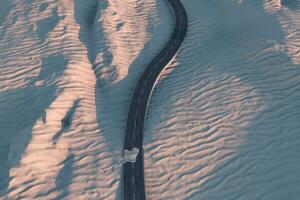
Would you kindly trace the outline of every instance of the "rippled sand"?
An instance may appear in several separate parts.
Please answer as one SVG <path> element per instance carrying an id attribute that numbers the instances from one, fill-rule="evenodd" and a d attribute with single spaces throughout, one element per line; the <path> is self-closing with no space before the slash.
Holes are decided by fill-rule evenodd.
<path id="1" fill-rule="evenodd" d="M 48 0 L 36 1 L 0 0 L 0 199 L 114 199 L 120 198 L 120 172 L 122 163 L 130 158 L 122 158 L 123 137 L 127 111 L 132 91 L 141 72 L 166 42 L 172 30 L 172 17 L 166 2 L 156 0 L 73 0 Z M 226 199 L 297 200 L 299 196 L 300 174 L 300 136 L 300 54 L 300 6 L 297 1 L 281 0 L 248 1 L 244 0 L 182 0 L 189 17 L 189 32 L 178 57 L 162 77 L 151 101 L 145 129 L 145 168 L 147 197 L 152 200 L 170 199 Z"/>
<path id="2" fill-rule="evenodd" d="M 300 171 L 300 159 L 299 155 L 300 145 L 300 77 L 299 54 L 300 6 L 296 7 L 295 2 L 247 1 L 187 0 L 183 2 L 189 16 L 190 23 L 188 36 L 177 60 L 170 69 L 167 76 L 159 83 L 150 106 L 145 136 L 145 164 L 147 192 L 149 199 L 207 199 L 245 200 L 254 199 L 274 200 L 291 199 L 299 199 Z"/>
<path id="3" fill-rule="evenodd" d="M 170 17 L 166 7 L 155 1 L 126 0 L 121 2 L 116 0 L 102 1 L 91 0 L 59 1 L 19 1 L 1 0 L 0 5 L 0 142 L 0 199 L 115 199 L 119 187 L 122 159 L 123 132 L 127 111 L 132 89 L 139 74 L 145 66 L 144 62 L 150 60 L 160 48 L 160 44 L 167 39 L 170 27 L 160 22 L 161 14 Z M 165 36 L 158 39 L 154 36 L 165 31 Z"/>

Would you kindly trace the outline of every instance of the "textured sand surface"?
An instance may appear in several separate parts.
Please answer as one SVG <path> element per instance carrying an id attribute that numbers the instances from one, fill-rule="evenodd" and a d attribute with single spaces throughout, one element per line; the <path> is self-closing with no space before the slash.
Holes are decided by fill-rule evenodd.
<path id="1" fill-rule="evenodd" d="M 126 161 L 133 161 L 137 151 L 128 152 L 126 158 L 122 158 L 123 136 L 127 110 L 134 85 L 143 69 L 163 46 L 171 32 L 172 16 L 166 2 L 158 0 L 73 0 L 23 0 L 0 0 L 0 200 L 19 199 L 105 199 L 112 200 L 119 199 L 121 164 Z M 189 32 L 179 56 L 162 77 L 151 101 L 145 129 L 145 173 L 148 199 L 155 200 L 165 199 L 246 200 L 298 200 L 300 193 L 300 135 L 300 4 L 291 0 L 182 0 L 189 16 Z"/>
<path id="2" fill-rule="evenodd" d="M 300 172 L 300 158 L 299 154 L 300 146 L 300 101 L 299 30 L 300 26 L 298 18 L 300 10 L 293 1 L 280 2 L 260 1 L 251 1 L 183 0 L 190 20 L 189 32 L 181 53 L 166 77 L 158 86 L 150 107 L 145 136 L 145 164 L 147 192 L 149 199 L 204 199 L 208 200 L 223 199 L 229 200 L 252 199 L 274 200 L 291 199 L 295 200 L 299 198 Z"/>
<path id="3" fill-rule="evenodd" d="M 160 44 L 168 38 L 169 26 L 159 22 L 162 14 L 166 20 L 171 17 L 166 6 L 154 1 L 125 0 L 121 2 L 116 0 L 102 1 L 91 0 L 17 1 L 0 1 L 0 141 L 0 199 L 115 199 L 119 184 L 122 157 L 123 129 L 125 125 L 126 113 L 132 89 L 139 74 L 144 66 L 144 62 L 148 62 L 160 48 Z M 166 32 L 164 36 L 157 39 L 156 35 Z"/>

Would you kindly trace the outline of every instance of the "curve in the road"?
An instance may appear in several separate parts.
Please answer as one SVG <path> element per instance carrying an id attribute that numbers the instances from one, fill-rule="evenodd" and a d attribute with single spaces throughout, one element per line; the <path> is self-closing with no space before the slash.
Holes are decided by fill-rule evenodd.
<path id="1" fill-rule="evenodd" d="M 134 163 L 128 162 L 123 165 L 122 178 L 122 194 L 123 200 L 146 200 L 146 195 L 144 177 L 144 162 L 143 139 L 143 135 L 144 123 L 150 99 L 155 85 L 161 74 L 166 67 L 176 56 L 186 35 L 188 25 L 187 14 L 180 0 L 167 0 L 174 16 L 174 30 L 169 40 L 165 46 L 146 68 L 142 74 L 134 90 L 127 117 L 127 122 L 125 132 L 124 150 L 128 150 L 130 151 L 134 148 L 138 148 L 139 152 Z"/>

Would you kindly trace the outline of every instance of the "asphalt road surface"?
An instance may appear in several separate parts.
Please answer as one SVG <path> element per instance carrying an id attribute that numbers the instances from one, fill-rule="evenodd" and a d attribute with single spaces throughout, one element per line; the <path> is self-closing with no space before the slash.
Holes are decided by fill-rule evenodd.
<path id="1" fill-rule="evenodd" d="M 188 25 L 187 14 L 180 0 L 166 0 L 169 4 L 174 16 L 174 30 L 169 40 L 165 46 L 146 68 L 143 72 L 135 88 L 128 113 L 125 133 L 124 150 L 131 150 L 136 147 L 139 151 L 135 163 L 128 162 L 123 165 L 122 176 L 122 200 L 146 200 L 146 194 L 144 176 L 144 167 L 143 134 L 144 124 L 149 102 L 154 88 L 158 79 L 163 71 L 167 66 L 176 56 L 186 35 Z"/>

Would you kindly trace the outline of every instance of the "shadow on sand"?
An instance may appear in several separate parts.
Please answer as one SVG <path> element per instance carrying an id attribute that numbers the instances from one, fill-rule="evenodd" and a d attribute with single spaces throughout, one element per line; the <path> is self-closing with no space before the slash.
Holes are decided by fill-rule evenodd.
<path id="1" fill-rule="evenodd" d="M 300 149 L 298 133 L 300 117 L 299 111 L 300 105 L 300 95 L 296 92 L 300 82 L 290 82 L 282 79 L 282 75 L 295 77 L 300 76 L 300 68 L 292 63 L 290 58 L 283 52 L 272 52 L 268 58 L 272 58 L 272 62 L 266 62 L 256 59 L 249 58 L 249 55 L 253 56 L 263 49 L 271 48 L 273 44 L 268 41 L 274 41 L 284 44 L 285 36 L 275 14 L 267 14 L 261 4 L 254 1 L 244 1 L 233 12 L 224 12 L 227 10 L 217 10 L 216 5 L 219 4 L 218 9 L 223 8 L 219 0 L 206 1 L 206 8 L 195 10 L 188 8 L 192 12 L 201 12 L 204 18 L 213 15 L 213 19 L 219 26 L 202 41 L 204 46 L 216 45 L 208 52 L 203 51 L 198 57 L 203 66 L 208 66 L 203 63 L 214 63 L 218 71 L 223 74 L 229 74 L 239 78 L 240 82 L 251 85 L 257 93 L 267 97 L 267 108 L 258 113 L 251 120 L 245 131 L 244 143 L 235 151 L 235 155 L 220 164 L 212 173 L 206 174 L 204 178 L 210 177 L 205 183 L 194 187 L 192 193 L 185 199 L 239 199 L 243 198 L 258 199 L 297 199 L 299 195 L 297 188 L 300 177 L 299 169 L 300 165 L 298 153 Z M 191 41 L 191 38 L 187 38 L 185 49 L 193 50 L 195 46 L 202 46 L 196 41 Z M 299 1 L 287 0 L 282 3 L 291 9 L 298 9 Z M 206 69 L 198 66 L 194 73 L 205 73 Z M 199 30 L 191 28 L 189 35 L 198 34 Z M 287 113 L 276 112 L 284 107 Z M 170 73 L 177 73 L 177 67 Z M 257 41 L 258 37 L 267 39 Z M 177 87 L 167 87 L 171 90 Z M 224 30 L 230 31 L 225 35 Z M 244 58 L 250 59 L 245 63 Z M 233 61 L 240 62 L 236 65 Z M 243 16 L 239 19 L 235 16 Z M 192 20 L 192 24 L 198 24 Z M 254 50 L 249 53 L 249 49 Z M 201 19 L 199 15 L 194 14 Z M 183 66 L 185 61 L 183 57 Z"/>
<path id="2" fill-rule="evenodd" d="M 7 191 L 10 178 L 9 173 L 10 169 L 19 164 L 23 153 L 25 150 L 31 139 L 32 129 L 38 119 L 43 119 L 45 115 L 45 111 L 54 100 L 58 91 L 53 80 L 56 80 L 63 72 L 68 63 L 62 55 L 56 55 L 42 59 L 42 68 L 38 77 L 32 80 L 30 84 L 26 87 L 0 93 L 0 111 L 1 109 L 0 118 L 0 147 L 1 151 L 0 158 L 0 197 L 4 195 Z M 41 87 L 34 85 L 38 81 L 44 81 L 48 85 Z"/>

